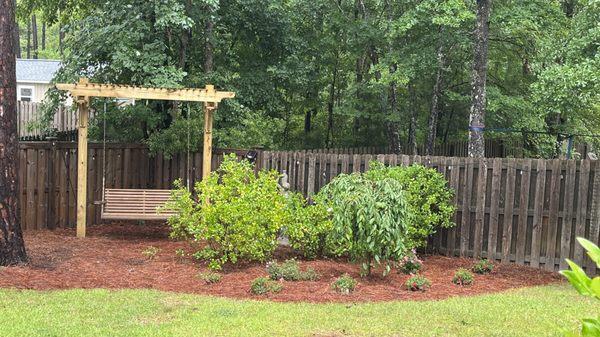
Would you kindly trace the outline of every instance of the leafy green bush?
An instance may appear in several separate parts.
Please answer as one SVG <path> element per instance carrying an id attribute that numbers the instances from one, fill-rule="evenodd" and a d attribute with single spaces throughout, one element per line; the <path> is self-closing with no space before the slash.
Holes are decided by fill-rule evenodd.
<path id="1" fill-rule="evenodd" d="M 198 274 L 198 278 L 199 278 L 204 281 L 208 284 L 212 284 L 220 282 L 222 278 L 221 274 L 215 272 L 209 271 L 207 272 L 202 272 Z"/>
<path id="2" fill-rule="evenodd" d="M 415 274 L 422 269 L 422 261 L 418 257 L 414 248 L 410 253 L 406 254 L 399 262 L 399 270 L 405 274 Z"/>
<path id="3" fill-rule="evenodd" d="M 472 270 L 474 273 L 481 274 L 485 274 L 490 273 L 493 271 L 494 265 L 492 262 L 486 259 L 481 259 L 472 266 Z"/>
<path id="4" fill-rule="evenodd" d="M 336 279 L 331 285 L 332 289 L 343 294 L 350 294 L 355 288 L 357 284 L 357 281 L 353 278 L 347 274 L 343 274 L 343 275 Z"/>
<path id="5" fill-rule="evenodd" d="M 254 279 L 251 285 L 251 293 L 258 295 L 266 294 L 270 292 L 272 293 L 276 293 L 280 292 L 283 288 L 283 286 L 277 282 L 264 277 L 261 277 Z"/>
<path id="6" fill-rule="evenodd" d="M 424 291 L 428 289 L 431 285 L 431 283 L 426 277 L 417 274 L 412 276 L 406 281 L 405 286 L 406 286 L 408 290 L 415 291 Z"/>
<path id="7" fill-rule="evenodd" d="M 407 231 L 412 220 L 412 216 L 399 183 L 392 179 L 372 180 L 361 174 L 341 174 L 323 188 L 314 199 L 332 209 L 333 225 L 330 235 L 332 249 L 335 254 L 349 253 L 352 259 L 362 262 L 361 269 L 363 275 L 369 275 L 374 265 L 384 265 L 384 276 L 391 270 L 391 265 L 399 260 L 410 248 L 406 243 Z"/>
<path id="8" fill-rule="evenodd" d="M 574 288 L 582 295 L 594 298 L 600 301 L 600 276 L 597 276 L 592 279 L 588 277 L 582 268 L 572 261 L 568 259 L 566 260 L 570 267 L 570 270 L 563 270 L 559 272 L 565 276 Z M 583 319 L 582 326 L 581 335 L 585 337 L 600 336 L 600 315 L 596 318 Z M 585 248 L 590 259 L 595 262 L 598 268 L 600 268 L 600 248 L 592 242 L 583 238 L 577 238 L 578 242 Z"/>
<path id="9" fill-rule="evenodd" d="M 176 214 L 167 220 L 172 229 L 171 236 L 188 239 L 191 243 L 197 245 L 197 251 L 193 254 L 196 258 L 208 260 L 210 269 L 220 270 L 226 262 L 235 263 L 240 259 L 250 261 L 265 261 L 272 253 L 277 245 L 277 233 L 289 218 L 286 199 L 280 192 L 278 184 L 278 172 L 260 172 L 256 176 L 251 164 L 246 161 L 239 161 L 233 155 L 226 156 L 218 171 L 211 173 L 209 177 L 194 186 L 198 199 L 194 199 L 190 191 L 182 187 L 180 182 L 175 183 L 177 187 L 166 207 L 176 210 Z"/>
<path id="10" fill-rule="evenodd" d="M 311 259 L 320 256 L 331 255 L 331 245 L 329 235 L 332 229 L 333 225 L 330 214 L 324 204 L 318 203 L 308 205 L 305 198 L 300 194 L 295 193 L 288 196 L 288 200 L 291 214 L 290 219 L 284 230 L 285 235 L 288 237 L 290 245 L 293 249 L 299 252 L 305 257 Z"/>
<path id="11" fill-rule="evenodd" d="M 466 269 L 462 268 L 459 268 L 455 273 L 452 280 L 453 283 L 461 286 L 470 285 L 473 283 L 474 277 L 472 273 Z"/>
<path id="12" fill-rule="evenodd" d="M 393 179 L 400 183 L 400 189 L 404 191 L 406 200 L 414 216 L 414 221 L 410 223 L 408 230 L 411 241 L 408 245 L 415 248 L 426 246 L 428 237 L 436 232 L 438 228 L 448 228 L 455 225 L 451 219 L 455 211 L 453 200 L 454 191 L 448 187 L 446 179 L 437 170 L 419 165 L 387 167 L 380 162 L 374 161 L 370 163 L 370 168 L 365 174 L 370 180 L 379 180 L 387 178 Z"/>
<path id="13" fill-rule="evenodd" d="M 288 281 L 312 281 L 318 279 L 318 274 L 313 270 L 315 269 L 310 268 L 305 271 L 301 271 L 299 264 L 296 260 L 290 259 L 280 264 L 274 261 L 267 263 L 267 271 L 269 275 L 272 280 L 280 280 L 282 279 Z"/>

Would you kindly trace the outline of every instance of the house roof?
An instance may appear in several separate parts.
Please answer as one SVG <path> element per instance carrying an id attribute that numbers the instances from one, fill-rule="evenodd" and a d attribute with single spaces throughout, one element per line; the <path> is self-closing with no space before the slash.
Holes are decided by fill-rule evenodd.
<path id="1" fill-rule="evenodd" d="M 17 82 L 49 83 L 52 79 L 60 67 L 61 63 L 57 60 L 35 59 L 17 59 L 16 66 L 16 72 Z"/>

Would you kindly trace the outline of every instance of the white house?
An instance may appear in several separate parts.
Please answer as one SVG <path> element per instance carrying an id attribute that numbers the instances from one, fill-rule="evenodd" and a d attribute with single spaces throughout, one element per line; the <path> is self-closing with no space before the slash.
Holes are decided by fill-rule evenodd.
<path id="1" fill-rule="evenodd" d="M 50 82 L 60 67 L 61 63 L 57 60 L 35 59 L 17 59 L 16 66 L 17 88 L 17 100 L 25 102 L 40 102 L 44 99 L 46 91 L 51 87 Z"/>

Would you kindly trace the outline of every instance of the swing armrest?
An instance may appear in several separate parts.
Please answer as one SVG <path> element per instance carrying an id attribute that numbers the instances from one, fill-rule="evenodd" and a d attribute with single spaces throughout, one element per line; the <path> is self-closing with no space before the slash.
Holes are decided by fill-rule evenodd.
<path id="1" fill-rule="evenodd" d="M 100 200 L 96 201 L 94 201 L 93 204 L 96 205 L 105 205 L 106 203 L 106 201 Z"/>

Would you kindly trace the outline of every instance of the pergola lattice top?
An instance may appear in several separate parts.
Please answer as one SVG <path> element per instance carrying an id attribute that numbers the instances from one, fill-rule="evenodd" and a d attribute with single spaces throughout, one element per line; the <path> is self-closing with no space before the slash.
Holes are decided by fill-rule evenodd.
<path id="1" fill-rule="evenodd" d="M 191 88 L 176 89 L 158 88 L 153 88 L 107 84 L 101 84 L 89 83 L 85 78 L 74 84 L 69 84 L 61 83 L 56 85 L 57 89 L 69 91 L 73 97 L 100 97 L 123 98 L 165 100 L 207 102 L 210 103 L 219 103 L 223 99 L 236 97 L 234 92 L 220 91 L 216 91 L 213 85 L 206 85 L 205 89 Z"/>

